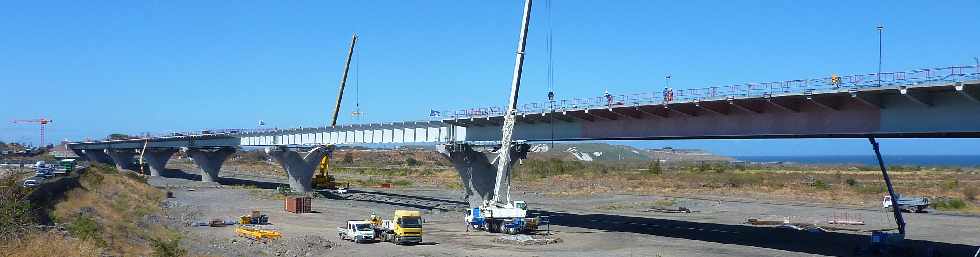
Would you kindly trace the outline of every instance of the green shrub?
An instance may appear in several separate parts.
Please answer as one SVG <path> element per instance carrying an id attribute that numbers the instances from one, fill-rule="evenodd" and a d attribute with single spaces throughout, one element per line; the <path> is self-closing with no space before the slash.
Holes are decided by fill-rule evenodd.
<path id="1" fill-rule="evenodd" d="M 821 180 L 815 180 L 812 185 L 815 188 L 822 190 L 827 190 L 831 188 L 831 185 L 828 183 Z"/>
<path id="2" fill-rule="evenodd" d="M 857 186 L 858 184 L 858 182 L 853 178 L 849 178 L 844 182 L 849 186 Z"/>
<path id="3" fill-rule="evenodd" d="M 83 215 L 78 215 L 71 223 L 66 226 L 67 230 L 74 236 L 80 239 L 85 240 L 93 240 L 97 245 L 101 246 L 105 246 L 106 242 L 101 238 L 100 225 L 93 219 Z"/>
<path id="4" fill-rule="evenodd" d="M 30 229 L 32 224 L 36 221 L 32 210 L 32 206 L 27 197 L 30 190 L 19 185 L 17 180 L 11 177 L 0 180 L 0 240 L 6 241 L 10 239 L 16 238 L 26 230 Z"/>
<path id="5" fill-rule="evenodd" d="M 967 204 L 962 199 L 956 198 L 952 198 L 948 199 L 937 199 L 931 204 L 933 208 L 941 210 L 957 210 L 966 208 Z"/>
<path id="6" fill-rule="evenodd" d="M 411 157 L 409 157 L 405 159 L 405 161 L 406 165 L 411 166 L 416 166 L 420 164 L 421 163 L 417 160 Z"/>
<path id="7" fill-rule="evenodd" d="M 663 172 L 660 160 L 654 160 L 649 163 L 647 173 L 655 175 L 659 175 Z"/>
<path id="8" fill-rule="evenodd" d="M 129 179 L 143 183 L 147 183 L 147 178 L 135 172 L 124 171 L 123 174 Z"/>
<path id="9" fill-rule="evenodd" d="M 150 240 L 150 244 L 153 250 L 152 256 L 157 257 L 179 257 L 187 255 L 187 251 L 179 246 L 180 238 L 173 238 L 169 240 L 152 238 Z"/>

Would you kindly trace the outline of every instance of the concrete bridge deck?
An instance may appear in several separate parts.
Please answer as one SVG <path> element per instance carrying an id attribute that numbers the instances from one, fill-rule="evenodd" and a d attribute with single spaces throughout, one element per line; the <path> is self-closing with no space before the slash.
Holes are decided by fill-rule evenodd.
<path id="1" fill-rule="evenodd" d="M 577 99 L 525 104 L 519 108 L 514 140 L 529 141 L 714 139 L 737 138 L 855 138 L 859 137 L 924 138 L 980 138 L 980 68 L 979 66 L 955 66 L 943 68 L 764 83 L 753 83 L 695 89 L 673 90 L 627 95 L 609 95 L 585 99 Z M 179 149 L 187 152 L 202 169 L 206 181 L 215 179 L 223 161 L 239 147 L 266 147 L 288 172 L 292 186 L 308 190 L 315 161 L 333 150 L 326 145 L 492 144 L 500 139 L 503 120 L 502 108 L 487 107 L 440 113 L 449 114 L 436 120 L 343 125 L 335 127 L 300 128 L 253 131 L 208 132 L 200 134 L 71 143 L 68 147 L 88 160 L 115 164 L 121 169 L 128 169 L 138 153 L 148 161 L 153 174 L 161 172 L 169 157 Z M 446 155 L 471 156 L 472 147 L 443 147 Z M 294 148 L 313 149 L 303 157 L 295 153 Z M 474 168 L 472 164 L 459 164 L 466 169 Z"/>

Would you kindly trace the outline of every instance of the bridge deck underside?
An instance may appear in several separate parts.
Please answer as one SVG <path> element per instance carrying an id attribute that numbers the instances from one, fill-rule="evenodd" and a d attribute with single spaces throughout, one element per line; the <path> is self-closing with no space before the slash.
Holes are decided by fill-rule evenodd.
<path id="1" fill-rule="evenodd" d="M 959 87 L 954 85 L 898 90 L 874 90 L 807 95 L 796 95 L 743 99 L 726 99 L 711 101 L 634 106 L 614 105 L 602 109 L 570 110 L 520 115 L 514 138 L 531 141 L 696 139 L 725 138 L 848 138 L 875 135 L 879 137 L 980 137 L 980 119 L 975 118 L 980 112 L 980 103 L 977 99 L 978 84 L 969 84 Z M 499 139 L 501 116 L 446 121 L 450 124 L 466 127 L 466 141 L 493 141 Z"/>

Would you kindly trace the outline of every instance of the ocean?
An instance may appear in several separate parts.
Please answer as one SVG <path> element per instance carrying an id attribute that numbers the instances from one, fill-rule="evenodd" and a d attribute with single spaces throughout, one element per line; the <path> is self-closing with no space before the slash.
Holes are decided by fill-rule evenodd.
<path id="1" fill-rule="evenodd" d="M 748 162 L 771 163 L 778 162 L 787 163 L 810 164 L 837 165 L 860 165 L 877 166 L 877 161 L 873 155 L 834 155 L 832 156 L 734 156 L 735 159 Z M 980 155 L 882 155 L 886 165 L 939 166 L 964 167 L 980 167 Z"/>

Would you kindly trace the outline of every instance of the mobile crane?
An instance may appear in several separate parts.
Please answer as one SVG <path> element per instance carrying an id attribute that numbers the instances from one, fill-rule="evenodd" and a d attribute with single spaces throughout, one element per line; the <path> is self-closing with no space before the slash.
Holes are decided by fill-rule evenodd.
<path id="1" fill-rule="evenodd" d="M 337 184 L 335 178 L 329 174 L 330 168 L 330 160 L 334 147 L 331 145 L 327 154 L 323 156 L 320 162 L 317 173 L 312 180 L 312 186 L 317 189 L 337 189 Z M 331 122 L 331 127 L 335 127 L 337 122 L 338 116 L 340 109 L 344 91 L 349 72 L 350 64 L 358 37 L 355 32 L 352 37 L 347 57 L 346 56 L 344 72 L 341 79 L 335 106 Z"/>
<path id="2" fill-rule="evenodd" d="M 530 17 L 532 0 L 525 0 L 522 25 L 513 75 L 511 91 L 507 112 L 504 117 L 504 122 L 502 129 L 501 145 L 496 160 L 497 170 L 493 197 L 489 201 L 484 201 L 480 207 L 468 209 L 464 219 L 467 224 L 467 230 L 471 227 L 480 230 L 485 230 L 491 232 L 516 233 L 527 232 L 536 229 L 539 222 L 537 218 L 527 218 L 527 204 L 523 201 L 511 201 L 510 194 L 510 184 L 511 170 L 513 165 L 512 158 L 512 151 L 520 151 L 513 140 L 513 134 L 516 121 L 517 104 L 524 60 L 526 41 Z M 507 182 L 507 186 L 502 185 Z"/>

